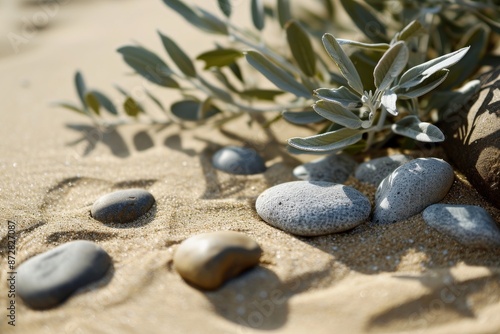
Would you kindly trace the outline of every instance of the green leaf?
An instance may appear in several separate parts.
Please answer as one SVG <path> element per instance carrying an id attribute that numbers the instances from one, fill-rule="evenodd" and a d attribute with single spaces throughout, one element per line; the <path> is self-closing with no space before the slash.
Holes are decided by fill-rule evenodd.
<path id="1" fill-rule="evenodd" d="M 159 32 L 158 32 L 160 36 L 165 49 L 169 55 L 178 68 L 187 76 L 192 77 L 196 77 L 196 70 L 190 58 L 173 40 Z"/>
<path id="2" fill-rule="evenodd" d="M 229 18 L 231 15 L 232 9 L 231 0 L 218 0 L 218 3 L 219 7 L 225 16 Z"/>
<path id="3" fill-rule="evenodd" d="M 292 138 L 287 141 L 289 145 L 297 149 L 305 151 L 320 152 L 326 152 L 338 150 L 358 142 L 362 137 L 362 132 L 358 130 L 344 128 L 339 130 L 338 130 L 304 138 Z"/>
<path id="4" fill-rule="evenodd" d="M 397 134 L 401 135 L 423 142 L 442 142 L 445 138 L 443 134 L 440 129 L 435 126 L 431 124 L 426 122 L 421 122 L 416 116 L 412 115 L 404 118 L 392 125 L 392 131 Z"/>
<path id="5" fill-rule="evenodd" d="M 54 105 L 57 106 L 65 108 L 69 110 L 74 111 L 80 114 L 87 115 L 89 114 L 79 107 L 67 102 L 55 102 Z"/>
<path id="6" fill-rule="evenodd" d="M 453 65 L 463 58 L 468 51 L 470 47 L 465 47 L 459 50 L 428 61 L 420 65 L 418 65 L 406 71 L 402 76 L 399 83 L 399 88 L 409 88 L 418 85 L 434 73 L 442 69 L 449 67 Z"/>
<path id="7" fill-rule="evenodd" d="M 210 118 L 211 117 L 220 112 L 220 110 L 214 106 L 210 104 L 201 103 L 197 101 L 191 100 L 184 100 L 173 103 L 171 106 L 171 111 L 173 115 L 183 120 L 190 121 L 198 121 Z M 205 107 L 202 106 L 205 105 Z"/>
<path id="8" fill-rule="evenodd" d="M 249 89 L 241 92 L 239 93 L 243 96 L 249 98 L 254 98 L 262 100 L 273 101 L 274 101 L 275 97 L 279 95 L 286 93 L 280 90 L 262 89 Z"/>
<path id="9" fill-rule="evenodd" d="M 311 77 L 316 74 L 316 55 L 312 47 L 312 45 L 308 35 L 304 28 L 298 23 L 294 19 L 285 26 L 287 37 L 288 43 L 291 51 L 294 58 L 297 62 L 300 68 L 305 75 Z"/>
<path id="10" fill-rule="evenodd" d="M 352 0 L 341 0 L 342 5 L 355 24 L 356 24 L 360 31 L 364 33 L 367 37 L 373 41 L 378 42 L 386 42 L 387 38 L 386 39 L 387 33 L 385 27 L 380 21 L 364 3 L 360 3 L 356 1 Z"/>
<path id="11" fill-rule="evenodd" d="M 396 35 L 396 40 L 399 41 L 407 41 L 413 37 L 417 36 L 425 32 L 425 29 L 418 20 L 414 20 L 408 24 L 401 32 Z"/>
<path id="12" fill-rule="evenodd" d="M 289 122 L 294 124 L 303 125 L 314 123 L 316 123 L 324 121 L 325 119 L 314 111 L 312 110 L 306 110 L 302 111 L 298 111 L 296 112 L 288 111 L 284 111 L 282 114 L 283 118 Z"/>
<path id="13" fill-rule="evenodd" d="M 336 39 L 340 46 L 341 45 L 348 45 L 355 46 L 366 49 L 374 51 L 379 51 L 384 52 L 389 49 L 390 45 L 386 43 L 364 43 L 356 41 L 354 41 L 346 39 Z"/>
<path id="14" fill-rule="evenodd" d="M 79 71 L 77 71 L 74 78 L 75 82 L 75 86 L 80 100 L 85 110 L 86 108 L 87 110 L 87 105 L 85 97 L 86 95 L 86 86 L 84 81 L 83 76 Z"/>
<path id="15" fill-rule="evenodd" d="M 399 98 L 406 99 L 416 98 L 425 94 L 432 90 L 438 86 L 447 78 L 449 71 L 448 69 L 442 69 L 430 76 L 419 84 L 410 88 L 406 89 L 399 89 L 395 91 Z"/>
<path id="16" fill-rule="evenodd" d="M 229 48 L 227 49 L 217 49 L 205 52 L 196 57 L 197 60 L 201 60 L 205 62 L 205 69 L 212 67 L 221 67 L 228 66 L 232 64 L 239 58 L 243 56 L 242 52 L 236 49 Z"/>
<path id="17" fill-rule="evenodd" d="M 327 102 L 322 100 L 317 102 L 313 106 L 314 110 L 321 116 L 333 122 L 341 125 L 348 128 L 352 129 L 356 129 L 360 128 L 362 123 L 361 119 L 357 116 L 351 111 L 347 109 L 336 103 Z"/>
<path id="18" fill-rule="evenodd" d="M 294 94 L 299 97 L 311 98 L 312 94 L 309 90 L 300 83 L 291 75 L 273 63 L 256 51 L 246 51 L 246 60 L 269 80 L 279 88 Z"/>
<path id="19" fill-rule="evenodd" d="M 131 97 L 127 97 L 127 98 L 125 101 L 123 106 L 126 114 L 129 116 L 133 117 L 137 117 L 139 113 L 143 111 L 139 104 L 132 98 Z"/>
<path id="20" fill-rule="evenodd" d="M 263 0 L 251 0 L 251 7 L 252 21 L 256 29 L 260 31 L 264 28 L 265 22 L 265 17 Z"/>
<path id="21" fill-rule="evenodd" d="M 198 8 L 194 8 L 186 4 L 182 1 L 178 0 L 162 0 L 166 5 L 175 11 L 180 15 L 187 21 L 198 28 L 208 32 L 213 33 L 223 34 L 228 35 L 227 26 L 221 21 L 212 15 Z"/>
<path id="22" fill-rule="evenodd" d="M 379 61 L 374 70 L 374 82 L 379 91 L 385 91 L 399 75 L 403 70 L 408 62 L 409 52 L 405 42 L 400 41 L 392 45 L 390 49 L 386 51 Z"/>
<path id="23" fill-rule="evenodd" d="M 277 6 L 278 20 L 280 24 L 281 27 L 284 28 L 287 22 L 292 19 L 290 4 L 290 0 L 277 0 Z"/>
<path id="24" fill-rule="evenodd" d="M 100 104 L 98 100 L 95 95 L 90 92 L 88 92 L 85 96 L 86 105 L 89 106 L 92 111 L 97 115 L 101 114 L 100 113 Z"/>
<path id="25" fill-rule="evenodd" d="M 238 89 L 232 84 L 224 73 L 218 68 L 212 68 L 211 72 L 212 72 L 217 79 L 230 91 L 235 93 L 239 93 Z"/>
<path id="26" fill-rule="evenodd" d="M 324 34 L 322 38 L 323 44 L 326 50 L 335 63 L 352 88 L 361 95 L 363 94 L 363 86 L 359 75 L 354 65 L 350 59 L 346 54 L 333 35 L 328 34 Z"/>
<path id="27" fill-rule="evenodd" d="M 93 90 L 89 92 L 95 97 L 100 105 L 101 106 L 107 111 L 111 114 L 116 115 L 118 115 L 118 112 L 114 104 L 107 96 L 100 92 L 96 90 Z"/>
<path id="28" fill-rule="evenodd" d="M 179 88 L 178 83 L 170 77 L 172 72 L 165 62 L 162 60 L 155 54 L 142 47 L 130 46 L 126 46 L 118 49 L 118 52 L 122 54 L 124 61 L 130 66 L 139 74 L 150 81 L 158 85 L 171 88 Z"/>
<path id="29" fill-rule="evenodd" d="M 362 106 L 362 102 L 359 96 L 351 92 L 347 87 L 341 86 L 340 88 L 334 89 L 321 88 L 314 91 L 315 95 L 320 98 L 320 99 L 339 104 L 343 107 L 349 109 L 359 108 Z"/>
<path id="30" fill-rule="evenodd" d="M 245 83 L 241 70 L 239 66 L 235 61 L 234 63 L 230 64 L 229 67 L 231 71 L 240 82 Z"/>

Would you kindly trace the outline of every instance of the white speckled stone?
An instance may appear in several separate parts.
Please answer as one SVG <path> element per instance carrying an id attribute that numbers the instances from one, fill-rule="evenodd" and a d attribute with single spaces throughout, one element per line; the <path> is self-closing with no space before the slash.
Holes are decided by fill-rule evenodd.
<path id="1" fill-rule="evenodd" d="M 399 167 L 395 170 L 381 182 L 375 195 L 375 206 L 374 210 L 373 221 L 379 223 L 392 223 L 406 219 L 414 215 L 419 213 L 428 206 L 437 202 L 444 198 L 453 184 L 454 176 L 453 169 L 448 163 L 443 160 L 435 158 L 419 158 L 411 161 Z"/>
<path id="2" fill-rule="evenodd" d="M 212 163 L 215 168 L 231 174 L 244 175 L 251 175 L 265 172 L 266 168 L 264 160 L 255 150 L 248 148 L 233 146 L 228 146 L 217 151 L 212 158 Z"/>
<path id="3" fill-rule="evenodd" d="M 365 196 L 355 189 L 344 185 L 321 181 L 295 181 L 277 185 L 266 190 L 256 200 L 256 210 L 260 217 L 269 224 L 291 234 L 306 236 L 317 236 L 349 230 L 366 221 L 371 211 L 371 206 L 369 201 Z"/>
<path id="4" fill-rule="evenodd" d="M 408 155 L 400 154 L 384 157 L 379 158 L 364 162 L 358 166 L 355 172 L 355 176 L 359 181 L 371 184 L 377 186 L 379 185 L 381 181 L 397 168 L 406 163 L 414 159 Z"/>
<path id="5" fill-rule="evenodd" d="M 488 212 L 481 207 L 470 205 L 435 204 L 428 207 L 423 211 L 423 218 L 426 223 L 441 233 L 453 238 L 458 242 L 469 247 L 480 248 L 491 248 L 500 247 L 500 229 Z"/>
<path id="6" fill-rule="evenodd" d="M 351 157 L 343 154 L 336 154 L 336 153 L 298 166 L 293 170 L 293 174 L 297 179 L 312 181 L 324 181 L 337 183 L 341 183 L 345 182 L 355 169 L 357 164 Z"/>

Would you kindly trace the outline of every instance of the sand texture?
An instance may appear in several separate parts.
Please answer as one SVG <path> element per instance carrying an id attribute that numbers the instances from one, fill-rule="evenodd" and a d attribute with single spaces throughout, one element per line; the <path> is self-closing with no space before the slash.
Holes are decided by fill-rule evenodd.
<path id="1" fill-rule="evenodd" d="M 286 138 L 311 134 L 309 129 L 291 127 L 284 122 L 275 123 L 270 131 L 255 124 L 248 126 L 246 117 L 224 126 L 221 132 L 211 126 L 196 127 L 173 124 L 163 126 L 129 125 L 103 133 L 95 131 L 86 117 L 49 105 L 56 100 L 78 101 L 73 84 L 74 71 L 81 69 L 89 86 L 102 89 L 118 100 L 121 96 L 111 88 L 114 83 L 139 94 L 143 86 L 154 91 L 167 106 L 176 96 L 172 91 L 156 88 L 131 73 L 115 50 L 120 46 L 139 41 L 167 59 L 155 30 L 171 35 L 192 57 L 210 48 L 213 40 L 188 25 L 166 8 L 161 1 L 75 1 L 66 2 L 41 30 L 35 31 L 15 54 L 7 40 L 0 47 L 0 333 L 378 333 L 500 333 L 500 251 L 468 249 L 428 227 L 420 214 L 395 224 L 380 226 L 367 222 L 348 232 L 312 238 L 289 235 L 264 223 L 255 212 L 255 201 L 258 195 L 270 186 L 293 180 L 292 168 L 317 156 L 289 156 L 283 147 Z M 7 273 L 8 221 L 14 222 L 17 238 L 15 259 L 16 264 L 68 241 L 81 239 L 95 241 L 111 255 L 114 264 L 104 279 L 80 291 L 59 307 L 44 311 L 31 310 L 16 298 L 16 327 L 7 324 Z M 187 284 L 173 269 L 173 255 L 180 242 L 195 234 L 220 230 L 240 231 L 255 239 L 264 250 L 260 265 L 215 291 L 203 292 Z M 145 188 L 156 197 L 156 205 L 147 217 L 121 226 L 103 224 L 91 218 L 89 212 L 94 200 L 107 193 L 126 188 Z M 246 145 L 262 153 L 269 169 L 263 174 L 245 176 L 231 175 L 214 169 L 211 164 L 212 154 L 225 145 Z M 454 183 L 443 203 L 480 205 L 500 223 L 500 212 L 483 200 L 461 175 L 456 174 Z M 42 9 L 36 4 L 22 6 L 20 0 L 15 19 L 4 23 L 2 34 L 22 31 L 23 17 L 30 19 Z M 375 189 L 350 178 L 347 183 L 367 195 L 373 205 Z M 444 152 L 435 149 L 427 152 L 400 152 L 422 156 L 446 157 Z M 205 6 L 210 10 L 216 10 L 214 1 Z"/>

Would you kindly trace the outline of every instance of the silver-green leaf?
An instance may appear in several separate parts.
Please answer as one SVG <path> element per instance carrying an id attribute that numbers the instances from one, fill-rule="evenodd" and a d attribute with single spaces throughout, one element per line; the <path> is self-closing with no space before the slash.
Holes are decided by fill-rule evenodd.
<path id="1" fill-rule="evenodd" d="M 246 51 L 246 59 L 249 63 L 252 66 L 260 72 L 269 80 L 279 88 L 300 97 L 311 98 L 312 94 L 305 86 L 300 83 L 291 75 L 270 61 L 257 51 Z"/>
<path id="2" fill-rule="evenodd" d="M 401 77 L 399 84 L 399 88 L 409 88 L 418 85 L 434 73 L 442 69 L 447 68 L 453 65 L 463 58 L 468 51 L 470 46 L 442 56 L 428 61 L 420 65 L 415 66 L 404 73 Z"/>
<path id="3" fill-rule="evenodd" d="M 97 100 L 100 105 L 101 106 L 112 115 L 118 115 L 118 112 L 114 104 L 107 96 L 100 92 L 96 90 L 89 91 Z"/>
<path id="4" fill-rule="evenodd" d="M 359 96 L 355 94 L 346 87 L 342 86 L 336 89 L 320 88 L 314 91 L 315 95 L 321 99 L 339 104 L 345 108 L 351 109 L 358 108 L 362 107 L 362 102 Z"/>
<path id="5" fill-rule="evenodd" d="M 392 45 L 389 50 L 386 51 L 377 64 L 374 70 L 374 82 L 376 87 L 381 91 L 385 91 L 391 84 L 399 75 L 403 70 L 408 62 L 409 52 L 405 42 L 400 41 Z"/>
<path id="6" fill-rule="evenodd" d="M 441 142 L 445 139 L 444 135 L 439 128 L 431 124 L 426 122 L 421 122 L 416 116 L 412 115 L 404 118 L 392 125 L 392 131 L 397 134 L 401 135 L 423 142 Z"/>
<path id="7" fill-rule="evenodd" d="M 331 57 L 338 67 L 342 74 L 348 82 L 349 86 L 353 88 L 357 92 L 361 95 L 363 94 L 363 87 L 362 82 L 358 73 L 354 65 L 350 59 L 346 54 L 333 35 L 329 34 L 324 34 L 322 38 L 323 44 L 330 57 Z"/>
<path id="8" fill-rule="evenodd" d="M 277 6 L 278 20 L 281 27 L 284 28 L 287 22 L 292 19 L 290 4 L 290 0 L 277 0 Z"/>
<path id="9" fill-rule="evenodd" d="M 398 96 L 394 93 L 395 92 L 391 89 L 385 91 L 381 98 L 381 103 L 386 109 L 389 113 L 395 116 L 399 115 L 398 114 L 396 103 Z"/>
<path id="10" fill-rule="evenodd" d="M 86 108 L 87 110 L 87 105 L 85 97 L 86 95 L 86 86 L 84 81 L 83 76 L 79 71 L 77 71 L 74 78 L 75 82 L 75 86 L 77 91 L 78 96 L 85 110 Z"/>
<path id="11" fill-rule="evenodd" d="M 302 125 L 314 123 L 317 123 L 325 120 L 325 119 L 314 111 L 312 110 L 306 110 L 302 111 L 298 111 L 296 112 L 288 111 L 284 111 L 282 114 L 283 118 L 289 122 L 295 124 Z"/>
<path id="12" fill-rule="evenodd" d="M 338 130 L 304 138 L 295 137 L 288 140 L 289 145 L 297 149 L 305 151 L 318 152 L 328 152 L 338 150 L 358 142 L 362 137 L 362 132 L 354 129 L 343 128 Z"/>
<path id="13" fill-rule="evenodd" d="M 231 16 L 232 10 L 231 0 L 218 0 L 218 3 L 219 7 L 225 16 L 229 18 Z"/>
<path id="14" fill-rule="evenodd" d="M 416 98 L 425 94 L 432 90 L 438 86 L 447 78 L 449 71 L 448 69 L 442 69 L 434 73 L 418 85 L 412 87 L 407 89 L 400 89 L 396 90 L 398 98 L 403 99 L 407 99 Z"/>
<path id="15" fill-rule="evenodd" d="M 321 116 L 333 122 L 341 125 L 347 128 L 353 129 L 357 129 L 361 127 L 362 123 L 361 119 L 351 111 L 345 108 L 338 104 L 320 100 L 313 105 L 314 110 Z"/>
<path id="16" fill-rule="evenodd" d="M 374 51 L 379 51 L 384 52 L 389 49 L 390 45 L 386 43 L 366 43 L 345 39 L 341 39 L 337 38 L 337 42 L 342 46 L 343 45 L 348 45 L 366 49 Z"/>

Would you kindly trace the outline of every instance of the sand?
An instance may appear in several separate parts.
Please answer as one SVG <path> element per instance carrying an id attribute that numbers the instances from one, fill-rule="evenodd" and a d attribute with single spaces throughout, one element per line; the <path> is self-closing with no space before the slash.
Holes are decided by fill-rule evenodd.
<path id="1" fill-rule="evenodd" d="M 166 105 L 176 97 L 174 93 L 155 88 L 130 73 L 114 49 L 136 40 L 165 56 L 156 33 L 157 29 L 175 38 L 193 56 L 211 47 L 211 40 L 186 24 L 159 1 L 75 1 L 65 1 L 42 29 L 29 36 L 16 53 L 4 38 L 0 46 L 0 134 L 0 282 L 0 333 L 259 333 L 495 333 L 500 331 L 500 251 L 468 249 L 427 227 L 419 215 L 390 226 L 377 226 L 368 222 L 349 232 L 314 238 L 295 237 L 268 226 L 257 215 L 254 208 L 255 199 L 265 188 L 293 179 L 291 172 L 299 163 L 312 160 L 314 156 L 288 156 L 283 148 L 286 137 L 307 135 L 310 131 L 278 122 L 268 132 L 255 124 L 249 127 L 245 119 L 226 125 L 221 132 L 209 125 L 201 127 L 128 125 L 111 132 L 97 133 L 86 118 L 50 105 L 54 100 L 77 100 L 72 81 L 75 70 L 82 69 L 89 86 L 99 88 L 118 99 L 120 95 L 111 89 L 115 82 L 131 91 L 141 101 L 140 88 L 146 85 L 158 94 Z M 17 239 L 15 264 L 70 240 L 82 239 L 96 241 L 113 257 L 113 266 L 106 278 L 80 291 L 59 307 L 44 311 L 31 310 L 16 298 L 15 327 L 8 325 L 7 308 L 9 302 L 7 280 L 8 221 L 14 222 Z M 218 230 L 242 231 L 255 239 L 265 251 L 260 265 L 213 292 L 203 292 L 185 283 L 173 269 L 172 258 L 178 244 L 191 235 Z M 89 217 L 92 202 L 104 193 L 139 186 L 148 190 L 158 199 L 156 206 L 148 217 L 124 226 L 103 225 Z M 216 149 L 229 144 L 250 146 L 263 153 L 269 170 L 263 175 L 234 176 L 213 170 L 209 159 Z M 452 189 L 443 202 L 481 205 L 500 223 L 500 212 L 483 200 L 461 175 L 457 174 Z M 9 32 L 22 34 L 23 22 L 41 17 L 39 4 L 24 5 L 20 2 L 9 22 L 3 21 L 2 36 Z M 351 178 L 347 183 L 368 195 L 373 203 L 374 189 Z M 423 156 L 446 157 L 445 152 L 435 149 L 423 152 L 403 152 Z M 215 2 L 205 6 L 214 9 Z"/>

